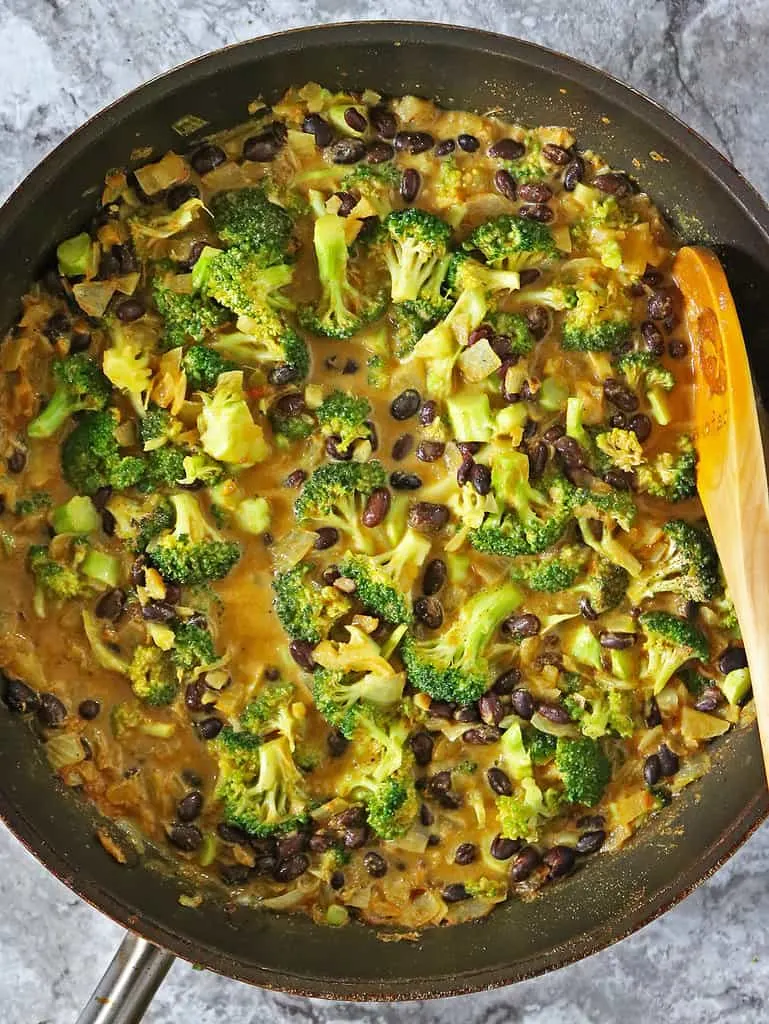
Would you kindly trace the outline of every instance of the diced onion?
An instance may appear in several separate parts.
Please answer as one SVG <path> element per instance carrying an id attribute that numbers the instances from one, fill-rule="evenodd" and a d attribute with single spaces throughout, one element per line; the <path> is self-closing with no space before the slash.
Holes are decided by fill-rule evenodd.
<path id="1" fill-rule="evenodd" d="M 73 286 L 73 294 L 79 306 L 86 314 L 96 317 L 101 317 L 105 311 L 117 287 L 115 281 L 92 281 L 79 283 Z"/>
<path id="2" fill-rule="evenodd" d="M 153 195 L 169 188 L 173 185 L 183 182 L 189 177 L 189 169 L 187 163 L 178 155 L 171 150 L 158 161 L 135 170 L 135 176 L 143 191 L 148 195 Z"/>
<path id="3" fill-rule="evenodd" d="M 484 338 L 475 344 L 463 350 L 458 360 L 460 369 L 465 379 L 471 382 L 477 382 L 485 379 L 498 370 L 501 365 L 501 360 L 491 347 L 488 339 Z"/>
<path id="4" fill-rule="evenodd" d="M 315 534 L 305 530 L 297 529 L 291 531 L 275 544 L 272 550 L 272 556 L 275 569 L 279 572 L 285 572 L 297 565 L 313 548 L 316 538 Z"/>

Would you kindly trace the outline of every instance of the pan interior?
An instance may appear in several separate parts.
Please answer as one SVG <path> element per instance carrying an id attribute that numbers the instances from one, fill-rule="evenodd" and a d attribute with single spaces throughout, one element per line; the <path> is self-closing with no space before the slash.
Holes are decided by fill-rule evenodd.
<path id="1" fill-rule="evenodd" d="M 13 196 L 0 217 L 0 332 L 18 315 L 18 298 L 52 258 L 52 243 L 81 229 L 96 205 L 104 171 L 130 163 L 130 153 L 149 146 L 157 157 L 171 147 L 185 149 L 207 132 L 243 121 L 248 102 L 260 96 L 273 101 L 291 84 L 315 79 L 332 88 L 371 88 L 390 94 L 419 93 L 447 106 L 482 111 L 494 109 L 521 123 L 568 125 L 583 147 L 595 147 L 615 166 L 632 171 L 687 240 L 715 244 L 724 261 L 741 315 L 759 389 L 767 388 L 769 324 L 759 307 L 769 288 L 769 216 L 759 200 L 706 144 L 648 102 L 599 74 L 534 46 L 482 33 L 438 26 L 378 23 L 305 30 L 247 43 L 191 64 L 137 91 L 98 117 L 50 156 Z M 511 902 L 480 923 L 428 931 L 416 942 L 382 942 L 373 931 L 354 926 L 336 930 L 318 928 L 308 920 L 205 904 L 202 910 L 184 909 L 177 901 L 184 884 L 162 872 L 118 866 L 92 838 L 93 826 L 78 799 L 53 785 L 32 733 L 0 711 L 0 809 L 10 826 L 53 871 L 104 911 L 182 956 L 247 981 L 311 995 L 402 999 L 448 994 L 512 982 L 588 954 L 635 929 L 686 892 L 728 855 L 766 814 L 768 806 L 755 727 L 729 736 L 714 751 L 714 769 L 641 833 L 638 840 L 618 854 L 596 858 L 589 867 L 529 903 Z M 171 127 L 191 114 L 209 124 L 186 139 Z"/>

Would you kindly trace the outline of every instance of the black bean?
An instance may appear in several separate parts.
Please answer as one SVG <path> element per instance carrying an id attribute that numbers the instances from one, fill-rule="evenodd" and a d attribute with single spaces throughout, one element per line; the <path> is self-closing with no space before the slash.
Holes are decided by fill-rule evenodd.
<path id="1" fill-rule="evenodd" d="M 70 318 L 64 312 L 56 312 L 49 317 L 45 323 L 43 331 L 44 335 L 52 344 L 69 333 L 71 326 Z"/>
<path id="2" fill-rule="evenodd" d="M 457 470 L 456 475 L 457 482 L 460 487 L 464 486 L 470 479 L 471 472 L 475 464 L 472 456 L 465 454 Z"/>
<path id="3" fill-rule="evenodd" d="M 478 702 L 478 710 L 482 721 L 490 725 L 499 725 L 504 715 L 504 710 L 502 704 L 497 695 L 493 692 L 488 692 L 481 697 Z"/>
<path id="4" fill-rule="evenodd" d="M 480 715 L 477 706 L 473 705 L 468 705 L 459 708 L 455 711 L 453 717 L 455 721 L 468 724 L 480 722 Z"/>
<path id="5" fill-rule="evenodd" d="M 215 716 L 211 716 L 196 723 L 197 732 L 200 738 L 207 741 L 212 740 L 220 733 L 223 726 L 223 722 Z"/>
<path id="6" fill-rule="evenodd" d="M 168 622 L 176 618 L 176 612 L 174 607 L 166 601 L 152 600 L 142 607 L 142 616 L 146 621 L 159 622 Z"/>
<path id="7" fill-rule="evenodd" d="M 284 481 L 284 486 L 288 488 L 296 488 L 302 485 L 307 478 L 307 474 L 302 468 L 298 468 L 287 475 Z"/>
<path id="8" fill-rule="evenodd" d="M 470 471 L 469 478 L 470 482 L 478 494 L 485 496 L 491 491 L 491 470 L 489 466 L 478 463 L 474 463 Z"/>
<path id="9" fill-rule="evenodd" d="M 199 848 L 203 841 L 203 836 L 200 830 L 195 826 L 191 824 L 173 824 L 168 830 L 168 837 L 172 845 L 185 852 L 191 852 Z"/>
<path id="10" fill-rule="evenodd" d="M 305 850 L 308 845 L 308 835 L 302 832 L 299 832 L 292 835 L 282 837 L 276 840 L 276 849 L 279 860 L 283 860 L 297 855 Z"/>
<path id="11" fill-rule="evenodd" d="M 421 177 L 418 171 L 414 168 L 408 168 L 403 171 L 401 179 L 399 191 L 402 198 L 406 203 L 410 203 L 414 201 L 418 195 L 421 184 Z"/>
<path id="12" fill-rule="evenodd" d="M 316 146 L 320 148 L 324 148 L 332 142 L 333 136 L 333 132 L 328 122 L 317 113 L 307 114 L 301 126 L 303 131 L 314 136 Z"/>
<path id="13" fill-rule="evenodd" d="M 501 627 L 503 633 L 516 639 L 521 639 L 536 636 L 540 631 L 541 627 L 541 623 L 538 617 L 532 613 L 519 613 L 511 616 L 504 620 Z"/>
<path id="14" fill-rule="evenodd" d="M 455 853 L 454 862 L 461 866 L 466 866 L 474 862 L 477 857 L 477 848 L 475 844 L 468 842 L 460 844 L 457 848 Z"/>
<path id="15" fill-rule="evenodd" d="M 554 218 L 553 210 L 549 206 L 540 203 L 541 204 L 529 204 L 521 206 L 518 211 L 518 216 L 522 217 L 526 219 L 543 223 L 550 223 Z"/>
<path id="16" fill-rule="evenodd" d="M 349 745 L 349 741 L 338 729 L 334 728 L 329 733 L 327 737 L 327 744 L 331 757 L 339 757 L 344 753 Z"/>
<path id="17" fill-rule="evenodd" d="M 599 635 L 599 642 L 602 647 L 611 650 L 624 650 L 628 649 L 634 645 L 637 638 L 635 633 L 620 631 L 602 630 Z"/>
<path id="18" fill-rule="evenodd" d="M 114 516 L 108 509 L 104 509 L 100 514 L 101 523 L 103 532 L 108 536 L 114 536 L 116 525 L 116 521 Z"/>
<path id="19" fill-rule="evenodd" d="M 396 134 L 393 141 L 396 149 L 405 151 L 414 155 L 425 152 L 432 149 L 435 144 L 434 138 L 430 133 L 422 131 L 401 131 Z"/>
<path id="20" fill-rule="evenodd" d="M 519 272 L 519 277 L 521 288 L 534 283 L 542 275 L 539 269 L 535 267 L 525 268 Z"/>
<path id="21" fill-rule="evenodd" d="M 124 591 L 119 588 L 114 588 L 109 590 L 100 598 L 95 607 L 95 616 L 113 621 L 117 620 L 123 612 L 125 607 L 126 597 Z"/>
<path id="22" fill-rule="evenodd" d="M 247 846 L 250 842 L 248 834 L 243 830 L 233 825 L 222 822 L 217 825 L 217 833 L 222 840 L 228 843 Z"/>
<path id="23" fill-rule="evenodd" d="M 389 510 L 391 502 L 391 498 L 390 491 L 386 488 L 376 488 L 368 497 L 361 519 L 363 525 L 369 528 L 373 528 L 379 525 L 385 518 Z"/>
<path id="24" fill-rule="evenodd" d="M 245 865 L 237 863 L 236 864 L 222 865 L 220 868 L 219 873 L 222 880 L 227 886 L 242 886 L 248 881 L 249 873 L 249 868 Z M 258 873 L 263 874 L 270 873 L 274 862 L 270 860 L 269 865 L 265 866 L 263 861 L 260 861 Z"/>
<path id="25" fill-rule="evenodd" d="M 376 878 L 382 878 L 387 874 L 388 866 L 385 858 L 375 851 L 368 851 L 363 858 L 363 866 L 371 877 Z"/>
<path id="26" fill-rule="evenodd" d="M 417 474 L 400 471 L 394 471 L 390 476 L 389 481 L 394 490 L 398 490 L 413 491 L 419 489 L 422 485 L 422 479 Z"/>
<path id="27" fill-rule="evenodd" d="M 341 371 L 343 375 L 349 375 L 357 373 L 359 365 L 354 359 L 348 358 L 345 362 Z M 370 421 L 366 421 L 366 424 L 373 433 L 373 425 Z M 376 446 L 372 441 L 372 449 L 376 451 Z"/>
<path id="28" fill-rule="evenodd" d="M 565 434 L 558 438 L 554 445 L 555 449 L 561 457 L 565 465 L 571 468 L 582 468 L 585 464 L 585 460 L 584 453 L 578 442 L 571 436 Z"/>
<path id="29" fill-rule="evenodd" d="M 532 846 L 525 846 L 518 854 L 515 858 L 511 867 L 511 879 L 515 882 L 521 882 L 527 880 L 535 869 L 539 866 L 541 859 L 537 850 Z"/>
<path id="30" fill-rule="evenodd" d="M 428 563 L 424 571 L 422 587 L 423 593 L 427 596 L 432 596 L 436 594 L 441 590 L 445 583 L 447 578 L 447 570 L 446 563 L 441 559 L 435 558 Z"/>
<path id="31" fill-rule="evenodd" d="M 369 120 L 372 127 L 378 136 L 385 139 L 391 139 L 395 136 L 397 128 L 397 123 L 396 118 L 392 111 L 381 105 L 373 106 L 369 111 Z"/>
<path id="32" fill-rule="evenodd" d="M 472 456 L 478 453 L 482 447 L 482 442 L 465 442 L 455 441 L 455 446 L 462 456 Z"/>
<path id="33" fill-rule="evenodd" d="M 662 744 L 659 748 L 657 755 L 659 761 L 661 776 L 668 777 L 675 775 L 678 771 L 680 766 L 680 761 L 678 755 L 665 744 Z"/>
<path id="34" fill-rule="evenodd" d="M 453 903 L 462 901 L 471 897 L 462 883 L 453 883 L 444 887 L 442 891 L 442 898 L 447 903 Z"/>
<path id="35" fill-rule="evenodd" d="M 340 435 L 335 434 L 327 437 L 325 441 L 325 451 L 333 460 L 346 462 L 352 460 L 353 450 L 352 446 L 341 449 L 341 439 Z"/>
<path id="36" fill-rule="evenodd" d="M 409 454 L 413 446 L 413 435 L 408 433 L 404 433 L 397 438 L 393 445 L 391 453 L 392 458 L 396 461 L 401 461 Z"/>
<path id="37" fill-rule="evenodd" d="M 513 787 L 509 776 L 501 769 L 497 767 L 490 767 L 487 771 L 487 779 L 490 787 L 495 794 L 502 796 L 511 796 L 513 793 Z"/>
<path id="38" fill-rule="evenodd" d="M 641 326 L 641 332 L 646 350 L 651 354 L 657 356 L 661 356 L 664 352 L 665 345 L 663 335 L 657 326 L 650 320 L 643 322 Z"/>
<path id="39" fill-rule="evenodd" d="M 703 689 L 694 706 L 696 710 L 708 713 L 714 711 L 723 702 L 723 696 L 718 688 L 714 686 L 710 686 Z"/>
<path id="40" fill-rule="evenodd" d="M 339 531 L 333 527 L 321 527 L 316 530 L 316 539 L 313 546 L 315 550 L 326 550 L 335 545 L 339 539 Z"/>
<path id="41" fill-rule="evenodd" d="M 497 191 L 511 202 L 515 202 L 517 197 L 516 183 L 514 178 L 510 172 L 503 168 L 499 168 L 494 175 L 494 184 Z"/>
<path id="42" fill-rule="evenodd" d="M 523 844 L 521 840 L 513 840 L 497 834 L 490 844 L 490 853 L 493 858 L 497 860 L 508 860 L 516 853 L 520 850 Z"/>
<path id="43" fill-rule="evenodd" d="M 78 713 L 81 718 L 87 721 L 95 719 L 100 712 L 101 708 L 99 701 L 92 699 L 86 699 L 81 702 L 78 707 Z"/>
<path id="44" fill-rule="evenodd" d="M 651 434 L 652 430 L 652 423 L 649 417 L 645 414 L 641 413 L 637 413 L 631 417 L 628 423 L 628 428 L 635 433 L 638 440 L 641 443 L 645 442 Z"/>
<path id="45" fill-rule="evenodd" d="M 199 711 L 203 709 L 203 698 L 205 694 L 205 685 L 200 679 L 188 684 L 185 689 L 184 701 L 188 710 L 193 711 Z"/>
<path id="46" fill-rule="evenodd" d="M 568 165 L 572 158 L 568 150 L 562 147 L 552 143 L 547 143 L 542 150 L 542 155 L 550 162 L 560 166 Z"/>
<path id="47" fill-rule="evenodd" d="M 645 720 L 648 728 L 654 728 L 662 724 L 662 718 L 656 698 L 652 696 L 649 700 L 646 712 Z"/>
<path id="48" fill-rule="evenodd" d="M 438 157 L 442 157 L 454 152 L 456 145 L 454 139 L 449 138 L 441 141 L 436 147 L 435 154 Z"/>
<path id="49" fill-rule="evenodd" d="M 102 279 L 108 279 L 120 275 L 120 260 L 109 252 L 103 253 L 100 259 L 98 269 L 98 277 Z M 50 319 L 43 332 L 52 342 L 56 340 L 57 336 L 51 337 Z M 51 320 L 55 319 L 52 316 Z"/>
<path id="50" fill-rule="evenodd" d="M 576 187 L 584 178 L 585 168 L 584 162 L 581 157 L 575 156 L 566 167 L 563 178 L 563 183 L 565 191 L 573 191 Z"/>
<path id="51" fill-rule="evenodd" d="M 370 164 L 377 165 L 391 160 L 394 156 L 394 149 L 389 143 L 381 141 L 375 141 L 368 146 L 366 153 L 366 162 Z"/>
<path id="52" fill-rule="evenodd" d="M 518 159 L 524 155 L 525 151 L 525 146 L 520 142 L 511 138 L 504 138 L 492 144 L 488 150 L 488 156 L 495 158 L 499 158 L 508 161 L 512 161 Z"/>
<path id="53" fill-rule="evenodd" d="M 70 340 L 69 353 L 71 354 L 84 351 L 88 349 L 92 341 L 92 337 L 90 333 L 83 330 L 75 329 Z"/>
<path id="54" fill-rule="evenodd" d="M 180 270 L 191 271 L 199 259 L 207 243 L 203 240 L 195 240 L 189 248 L 188 254 L 186 259 L 179 262 Z"/>
<path id="55" fill-rule="evenodd" d="M 421 766 L 425 766 L 431 762 L 433 754 L 434 743 L 433 739 L 429 733 L 425 731 L 420 731 L 412 735 L 409 739 L 409 745 L 412 751 L 416 763 Z"/>
<path id="56" fill-rule="evenodd" d="M 200 190 L 194 183 L 177 184 L 169 189 L 166 195 L 166 204 L 170 210 L 175 210 L 191 199 L 196 198 L 200 198 Z"/>
<path id="57" fill-rule="evenodd" d="M 329 884 L 331 888 L 337 891 L 343 888 L 345 883 L 345 877 L 343 872 L 339 870 L 335 870 L 331 875 L 329 879 Z"/>
<path id="58" fill-rule="evenodd" d="M 633 391 L 619 381 L 613 378 L 607 378 L 604 382 L 603 388 L 606 399 L 611 403 L 625 412 L 636 412 L 639 403 L 637 397 Z"/>
<path id="59" fill-rule="evenodd" d="M 37 716 L 42 725 L 48 728 L 57 728 L 63 724 L 67 717 L 67 710 L 64 704 L 58 697 L 51 693 L 43 692 L 39 698 L 39 705 L 37 709 Z"/>
<path id="60" fill-rule="evenodd" d="M 426 532 L 439 532 L 447 523 L 449 519 L 449 511 L 446 505 L 422 501 L 412 504 L 409 509 L 407 520 L 409 527 Z"/>
<path id="61" fill-rule="evenodd" d="M 688 351 L 688 347 L 686 343 L 683 339 L 672 339 L 668 345 L 668 352 L 671 358 L 680 359 L 686 355 Z"/>
<path id="62" fill-rule="evenodd" d="M 287 384 L 297 379 L 299 375 L 297 368 L 288 363 L 278 363 L 268 372 L 268 380 L 272 385 L 281 386 Z"/>
<path id="63" fill-rule="evenodd" d="M 339 569 L 336 565 L 330 565 L 324 569 L 321 575 L 323 582 L 327 585 L 332 585 L 341 577 L 341 573 Z"/>
<path id="64" fill-rule="evenodd" d="M 177 804 L 177 816 L 180 821 L 186 823 L 195 820 L 201 812 L 203 804 L 203 797 L 200 791 L 194 790 L 185 795 Z"/>
<path id="65" fill-rule="evenodd" d="M 743 669 L 748 667 L 747 657 L 744 647 L 735 644 L 727 647 L 719 656 L 717 662 L 717 667 L 722 674 L 726 675 L 733 671 Z"/>
<path id="66" fill-rule="evenodd" d="M 295 639 L 289 643 L 289 652 L 296 663 L 301 668 L 308 672 L 312 672 L 316 666 L 312 653 L 312 645 L 303 640 Z"/>
<path id="67" fill-rule="evenodd" d="M 548 702 L 540 702 L 537 706 L 537 712 L 549 721 L 558 724 L 568 724 L 572 721 L 566 708 L 559 704 Z"/>
<path id="68" fill-rule="evenodd" d="M 447 792 L 450 788 L 451 784 L 451 772 L 445 769 L 431 776 L 428 785 L 430 792 L 434 795 Z"/>
<path id="69" fill-rule="evenodd" d="M 514 667 L 505 671 L 498 676 L 495 681 L 492 688 L 493 692 L 500 696 L 511 695 L 520 680 L 520 671 Z"/>
<path id="70" fill-rule="evenodd" d="M 209 143 L 205 143 L 195 150 L 190 157 L 190 163 L 193 168 L 199 175 L 203 175 L 209 172 L 226 161 L 227 157 L 225 153 L 219 146 Z"/>
<path id="71" fill-rule="evenodd" d="M 443 619 L 443 612 L 441 604 L 437 597 L 428 597 L 420 596 L 414 602 L 414 615 L 417 621 L 421 623 L 429 629 L 438 629 L 442 625 Z"/>
<path id="72" fill-rule="evenodd" d="M 575 855 L 573 849 L 564 845 L 558 845 L 554 846 L 545 852 L 542 859 L 548 870 L 548 878 L 553 879 L 567 875 L 573 870 L 575 862 Z"/>
<path id="73" fill-rule="evenodd" d="M 533 698 L 529 690 L 522 688 L 516 688 L 511 695 L 512 700 L 511 705 L 514 712 L 519 717 L 525 720 L 530 720 L 534 714 L 535 708 Z"/>
<path id="74" fill-rule="evenodd" d="M 342 838 L 343 846 L 347 849 L 358 849 L 365 845 L 369 838 L 369 829 L 364 825 L 347 827 L 343 833 Z"/>
<path id="75" fill-rule="evenodd" d="M 345 122 L 350 129 L 359 133 L 364 133 L 368 125 L 366 118 L 357 108 L 350 106 L 344 112 L 343 116 Z"/>
<path id="76" fill-rule="evenodd" d="M 438 411 L 437 404 L 434 400 L 427 400 L 419 411 L 419 420 L 421 424 L 426 426 L 431 424 L 435 419 Z"/>
<path id="77" fill-rule="evenodd" d="M 538 204 L 547 203 L 553 196 L 552 190 L 546 184 L 539 182 L 530 182 L 519 185 L 518 190 L 519 198 L 524 202 Z"/>
<path id="78" fill-rule="evenodd" d="M 644 763 L 643 774 L 645 782 L 650 788 L 655 786 L 659 781 L 662 775 L 662 768 L 659 756 L 655 753 L 647 757 Z"/>
<path id="79" fill-rule="evenodd" d="M 273 872 L 273 876 L 275 881 L 284 883 L 293 881 L 302 875 L 309 868 L 309 859 L 305 853 L 300 853 L 278 862 Z"/>
<path id="80" fill-rule="evenodd" d="M 595 829 L 582 834 L 575 845 L 575 853 L 583 855 L 588 855 L 597 852 L 604 844 L 606 837 L 605 831 L 601 829 Z"/>
<path id="81" fill-rule="evenodd" d="M 417 445 L 416 455 L 419 460 L 423 462 L 430 463 L 435 461 L 442 457 L 445 451 L 445 444 L 439 441 L 423 440 Z"/>
<path id="82" fill-rule="evenodd" d="M 529 477 L 531 481 L 538 480 L 542 475 L 546 467 L 548 456 L 548 450 L 546 445 L 541 441 L 536 441 L 528 449 L 527 454 L 529 465 Z"/>
<path id="83" fill-rule="evenodd" d="M 243 160 L 255 162 L 270 162 L 275 159 L 282 144 L 279 134 L 273 130 L 274 126 L 245 140 L 242 150 Z"/>
<path id="84" fill-rule="evenodd" d="M 418 412 L 421 404 L 421 397 L 418 391 L 414 389 L 407 389 L 394 398 L 390 406 L 390 414 L 392 418 L 398 421 L 403 421 L 412 417 Z"/>
<path id="85" fill-rule="evenodd" d="M 457 138 L 457 143 L 462 150 L 469 153 L 476 152 L 480 146 L 480 142 L 474 135 L 467 133 L 460 133 Z"/>
<path id="86" fill-rule="evenodd" d="M 483 745 L 497 742 L 500 738 L 501 734 L 499 728 L 489 725 L 481 724 L 476 727 L 465 731 L 462 735 L 463 741 L 469 744 L 476 745 Z"/>
<path id="87" fill-rule="evenodd" d="M 353 138 L 339 138 L 328 147 L 327 151 L 333 163 L 341 165 L 347 165 L 356 163 L 363 159 L 366 154 L 366 145 L 361 139 Z"/>
<path id="88" fill-rule="evenodd" d="M 613 195 L 618 198 L 623 198 L 630 194 L 633 190 L 633 185 L 629 178 L 623 173 L 609 172 L 604 172 L 597 175 L 594 179 L 592 184 L 603 193 Z"/>
<path id="89" fill-rule="evenodd" d="M 126 323 L 134 322 L 143 316 L 145 312 L 144 304 L 140 300 L 133 298 L 128 298 L 118 304 L 115 311 L 119 320 Z"/>

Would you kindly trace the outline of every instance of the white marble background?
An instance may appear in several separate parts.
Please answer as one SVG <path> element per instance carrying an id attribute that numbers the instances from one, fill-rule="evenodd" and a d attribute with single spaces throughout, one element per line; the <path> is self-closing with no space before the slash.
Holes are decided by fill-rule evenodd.
<path id="1" fill-rule="evenodd" d="M 518 35 L 567 52 L 606 69 L 656 98 L 710 138 L 765 195 L 769 195 L 769 61 L 769 2 L 761 0 L 685 0 L 485 0 L 478 10 L 457 0 L 376 3 L 335 0 L 55 0 L 0 0 L 0 200 L 12 189 L 46 152 L 94 111 L 136 85 L 181 61 L 234 41 L 305 24 L 388 17 L 453 22 Z M 550 976 L 495 993 L 424 1004 L 347 1006 L 269 994 L 176 964 L 146 1018 L 148 1024 L 244 1024 L 365 1022 L 374 1024 L 630 1024 L 762 1024 L 769 1019 L 769 830 L 764 829 L 747 843 L 730 864 L 668 915 L 614 948 Z M 0 1024 L 70 1024 L 109 959 L 120 934 L 117 927 L 77 899 L 33 861 L 7 832 L 0 829 Z"/>

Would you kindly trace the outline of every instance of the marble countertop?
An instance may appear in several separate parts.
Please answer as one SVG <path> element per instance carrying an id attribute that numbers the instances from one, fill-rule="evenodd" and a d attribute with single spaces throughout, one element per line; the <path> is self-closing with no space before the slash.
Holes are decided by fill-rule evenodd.
<path id="1" fill-rule="evenodd" d="M 557 48 L 606 69 L 660 101 L 712 140 L 769 197 L 769 119 L 763 99 L 769 94 L 769 6 L 761 0 L 647 0 L 644 4 L 620 4 L 612 0 L 487 0 L 474 15 L 458 0 L 443 0 L 437 19 L 435 2 L 392 0 L 386 5 L 366 0 L 275 0 L 121 0 L 0 0 L 0 69 L 14 69 L 0 78 L 0 200 L 51 148 L 94 111 L 146 79 L 186 59 L 231 42 L 303 24 L 390 17 L 445 21 L 517 35 Z M 472 1024 L 630 1024 L 650 1020 L 676 1024 L 758 1024 L 769 1018 L 769 893 L 769 829 L 764 828 L 717 874 L 668 915 L 613 948 L 555 974 L 494 993 L 423 1004 L 347 1006 L 266 993 L 176 964 L 147 1015 L 148 1024 L 284 1022 L 399 1024 L 408 1021 Z M 51 877 L 0 827 L 0 944 L 4 960 L 0 980 L 0 1016 L 5 1024 L 71 1024 L 118 943 L 121 931 Z"/>

